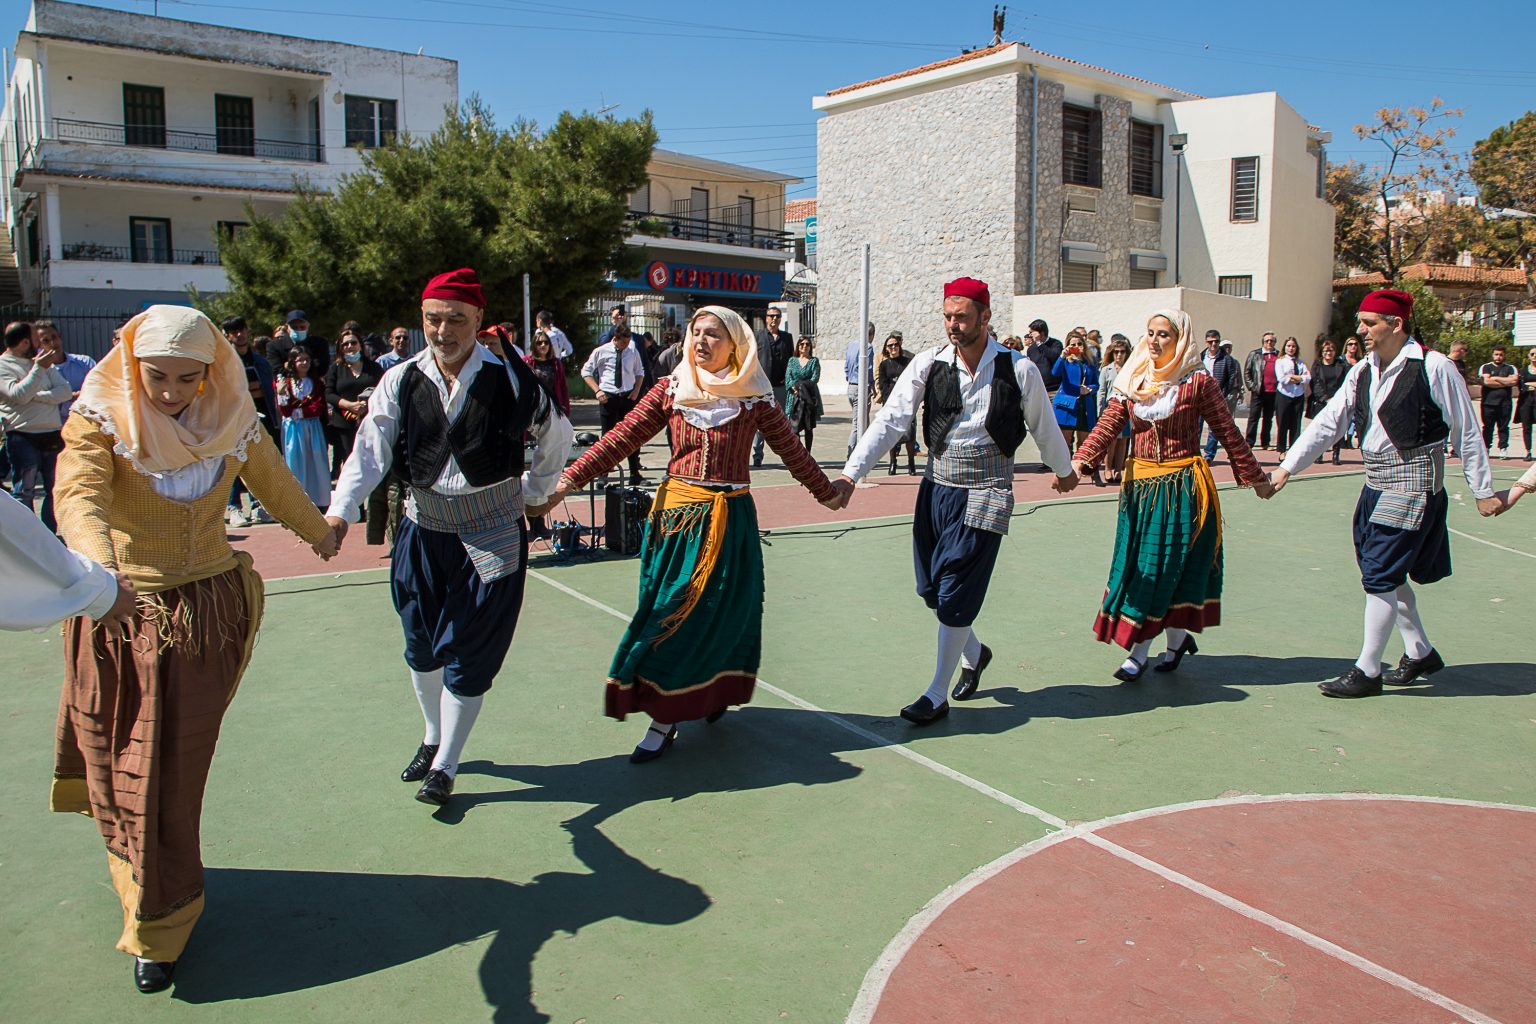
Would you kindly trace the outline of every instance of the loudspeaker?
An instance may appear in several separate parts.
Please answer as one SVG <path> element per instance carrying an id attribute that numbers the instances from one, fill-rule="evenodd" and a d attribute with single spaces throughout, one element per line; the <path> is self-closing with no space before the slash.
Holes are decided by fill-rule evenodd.
<path id="1" fill-rule="evenodd" d="M 605 522 L 604 533 L 607 550 L 618 554 L 631 555 L 640 551 L 645 521 L 652 507 L 652 498 L 649 492 L 639 488 L 611 485 L 605 489 Z"/>

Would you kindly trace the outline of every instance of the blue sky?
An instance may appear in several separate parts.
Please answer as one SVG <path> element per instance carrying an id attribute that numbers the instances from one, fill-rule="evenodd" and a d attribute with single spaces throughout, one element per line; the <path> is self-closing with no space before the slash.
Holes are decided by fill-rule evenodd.
<path id="1" fill-rule="evenodd" d="M 832 88 L 909 68 L 990 42 L 992 3 L 973 0 L 785 0 L 773 5 L 673 0 L 665 4 L 588 0 L 564 3 L 523 0 L 209 0 L 202 2 L 159 1 L 164 16 L 432 54 L 459 61 L 461 95 L 481 94 L 504 124 L 520 116 L 546 123 L 561 110 L 614 107 L 616 117 L 652 110 L 666 148 L 779 170 L 807 178 L 791 195 L 814 195 L 815 137 L 811 97 Z M 1033 14 L 1022 3 L 1010 5 L 1006 39 L 1205 95 L 1275 90 L 1307 119 L 1334 133 L 1333 160 L 1372 156 L 1350 129 L 1383 106 L 1426 104 L 1433 95 L 1465 109 L 1455 144 L 1463 148 L 1536 105 L 1536 51 L 1532 51 L 1528 1 L 1496 0 L 1459 5 L 1410 1 L 1368 6 L 1294 0 L 1238 14 L 1229 2 L 1164 5 L 1102 0 Z M 10 41 L 26 20 L 27 2 L 4 0 L 11 21 L 0 34 Z M 154 0 L 111 0 L 97 5 L 149 13 Z"/>

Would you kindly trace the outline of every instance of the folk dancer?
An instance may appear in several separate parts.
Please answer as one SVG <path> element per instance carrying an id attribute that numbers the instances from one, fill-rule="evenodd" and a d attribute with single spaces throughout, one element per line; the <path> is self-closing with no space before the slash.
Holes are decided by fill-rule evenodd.
<path id="1" fill-rule="evenodd" d="M 674 438 L 668 474 L 657 493 L 642 543 L 639 606 L 612 660 L 605 691 L 605 713 L 621 721 L 629 713 L 646 713 L 652 720 L 630 760 L 639 764 L 662 756 L 677 738 L 678 723 L 702 718 L 713 724 L 728 708 L 751 700 L 761 654 L 764 572 L 748 462 L 754 436 L 760 433 L 797 481 L 827 507 L 841 508 L 838 493 L 797 438 L 775 400 L 770 380 L 760 364 L 756 338 L 747 323 L 732 309 L 707 305 L 696 312 L 688 325 L 684 359 L 672 375 L 652 386 L 635 408 L 567 469 L 552 502 L 604 474 L 668 425 Z"/>
<path id="2" fill-rule="evenodd" d="M 924 439 L 930 454 L 918 492 L 913 529 L 917 592 L 939 619 L 936 671 L 926 691 L 900 712 L 902 717 L 921 727 L 944 718 L 950 710 L 946 691 L 958 665 L 962 671 L 951 695 L 957 700 L 970 700 L 993 654 L 971 627 L 980 611 L 1014 505 L 1012 486 L 1014 455 L 1029 429 L 1034 432 L 1044 462 L 1057 476 L 1052 488 L 1066 494 L 1079 482 L 1039 370 L 1028 357 L 989 339 L 990 293 L 984 281 L 962 277 L 944 285 L 943 317 L 950 344 L 919 352 L 902 373 L 880 414 L 865 432 L 835 485 L 847 500 L 857 482 L 909 431 L 920 405 L 924 412 Z"/>
<path id="3" fill-rule="evenodd" d="M 57 485 L 60 530 L 72 549 L 131 580 L 139 598 L 126 628 L 72 618 L 65 627 L 65 676 L 58 727 L 51 808 L 91 814 L 107 846 L 110 874 L 122 904 L 124 926 L 116 948 L 135 957 L 134 984 L 144 993 L 166 989 L 204 905 L 200 823 L 205 787 L 222 721 L 250 658 L 263 612 L 263 588 L 249 555 L 230 549 L 223 519 L 232 483 L 238 474 L 267 511 L 329 558 L 339 541 L 287 468 L 257 416 L 240 356 L 208 318 L 191 308 L 156 304 L 126 323 L 119 343 L 89 374 L 66 424 Z"/>
<path id="4" fill-rule="evenodd" d="M 1151 643 L 1165 632 L 1168 646 L 1154 671 L 1176 671 L 1183 657 L 1199 650 L 1192 634 L 1220 624 L 1223 571 L 1221 507 L 1207 459 L 1199 451 L 1203 424 L 1226 447 L 1238 484 L 1255 487 L 1262 498 L 1270 496 L 1270 483 L 1233 420 L 1220 384 L 1203 369 L 1186 312 L 1169 309 L 1156 312 L 1148 321 L 1147 331 L 1113 381 L 1114 397 L 1073 458 L 1082 471 L 1099 460 L 1126 423 L 1133 428 L 1133 446 L 1122 484 L 1112 565 L 1094 631 L 1100 642 L 1119 644 L 1129 655 L 1113 675 L 1124 682 L 1137 682 L 1145 670 Z"/>
<path id="5" fill-rule="evenodd" d="M 520 358 L 499 359 L 475 341 L 486 303 L 474 270 L 463 268 L 433 277 L 421 294 L 426 349 L 388 369 L 371 397 L 354 446 L 338 480 L 327 518 L 344 537 L 348 519 L 391 469 L 409 486 L 409 500 L 392 548 L 391 592 L 404 629 L 406 662 L 425 723 L 422 743 L 401 774 L 402 781 L 422 783 L 415 797 L 425 803 L 444 805 L 451 795 L 466 741 L 510 646 L 523 599 L 527 542 L 523 523 L 524 503 L 539 504 L 553 489 L 570 449 L 572 428 Z M 525 468 L 524 430 L 538 443 L 531 467 Z"/>
<path id="6" fill-rule="evenodd" d="M 1360 657 L 1342 676 L 1318 685 L 1326 697 L 1356 698 L 1379 694 L 1384 685 L 1407 685 L 1444 667 L 1443 659 L 1430 642 L 1418 612 L 1412 582 L 1427 586 L 1452 573 L 1444 483 L 1445 439 L 1451 438 L 1462 459 L 1462 472 L 1483 516 L 1496 515 L 1505 505 L 1494 492 L 1487 451 L 1465 382 L 1448 357 L 1424 346 L 1411 336 L 1412 295 L 1401 291 L 1383 290 L 1369 293 L 1359 306 L 1357 332 L 1372 351 L 1348 373 L 1343 385 L 1303 433 L 1271 476 L 1276 491 L 1342 437 L 1352 421 L 1360 438 L 1366 476 L 1353 519 L 1354 544 L 1365 596 L 1364 638 Z M 1395 621 L 1406 648 L 1396 668 L 1383 673 L 1381 660 Z"/>

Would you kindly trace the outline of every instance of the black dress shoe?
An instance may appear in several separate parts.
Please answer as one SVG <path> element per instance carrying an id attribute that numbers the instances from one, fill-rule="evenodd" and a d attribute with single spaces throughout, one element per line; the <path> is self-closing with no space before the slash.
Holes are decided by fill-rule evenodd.
<path id="1" fill-rule="evenodd" d="M 143 962 L 135 958 L 134 963 L 134 979 L 136 988 L 142 993 L 148 994 L 163 991 L 171 986 L 176 966 L 176 962 Z"/>
<path id="2" fill-rule="evenodd" d="M 901 717 L 917 726 L 926 726 L 946 717 L 950 709 L 949 701 L 944 701 L 935 707 L 929 698 L 925 694 L 899 712 Z"/>
<path id="3" fill-rule="evenodd" d="M 1444 668 L 1445 664 L 1436 650 L 1432 648 L 1424 658 L 1415 659 L 1404 654 L 1396 667 L 1386 673 L 1383 680 L 1386 685 L 1399 686 L 1410 685 L 1418 681 L 1421 677 L 1428 676 Z"/>
<path id="4" fill-rule="evenodd" d="M 1128 672 L 1123 665 L 1115 670 L 1113 674 L 1114 678 L 1123 682 L 1135 682 L 1139 680 L 1146 670 L 1147 662 L 1143 661 L 1138 663 L 1137 668 L 1135 672 Z"/>
<path id="5" fill-rule="evenodd" d="M 713 724 L 719 721 L 727 711 L 729 707 L 722 707 L 704 717 L 706 724 Z"/>
<path id="6" fill-rule="evenodd" d="M 678 726 L 674 723 L 669 728 L 660 746 L 654 749 L 646 749 L 637 745 L 630 755 L 630 762 L 636 764 L 649 762 L 663 756 L 674 742 L 678 733 Z M 654 723 L 648 731 L 658 731 Z"/>
<path id="7" fill-rule="evenodd" d="M 980 677 L 992 659 L 992 651 L 983 643 L 977 665 L 973 668 L 961 667 L 959 678 L 952 690 L 951 696 L 953 700 L 963 701 L 971 699 L 976 693 Z"/>
<path id="8" fill-rule="evenodd" d="M 1157 672 L 1171 672 L 1177 670 L 1183 658 L 1187 654 L 1193 655 L 1198 652 L 1198 647 L 1192 635 L 1186 635 L 1184 640 L 1176 651 L 1172 651 L 1173 656 L 1171 660 L 1161 659 L 1152 669 Z"/>
<path id="9" fill-rule="evenodd" d="M 422 744 L 412 759 L 401 773 L 401 781 L 406 782 L 418 782 L 424 779 L 431 767 L 439 748 L 437 745 Z"/>
<path id="10" fill-rule="evenodd" d="M 1368 676 L 1356 666 L 1352 665 L 1345 673 L 1336 679 L 1319 683 L 1319 689 L 1325 696 L 1339 698 L 1358 698 L 1381 694 L 1383 687 L 1382 676 Z"/>
<path id="11" fill-rule="evenodd" d="M 454 778 L 444 771 L 435 769 L 427 772 L 423 784 L 418 791 L 415 798 L 420 802 L 435 804 L 440 806 L 446 805 L 452 793 L 454 786 Z"/>

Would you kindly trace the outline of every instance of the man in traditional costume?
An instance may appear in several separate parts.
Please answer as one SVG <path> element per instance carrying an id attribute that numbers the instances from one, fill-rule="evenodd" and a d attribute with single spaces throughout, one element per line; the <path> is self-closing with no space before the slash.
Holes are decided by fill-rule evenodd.
<path id="1" fill-rule="evenodd" d="M 1381 693 L 1383 685 L 1407 685 L 1445 666 L 1427 636 L 1410 581 L 1426 586 L 1452 574 L 1444 483 L 1445 441 L 1449 436 L 1462 459 L 1462 472 L 1483 516 L 1495 515 L 1505 506 L 1495 493 L 1478 417 L 1463 379 L 1447 356 L 1425 347 L 1411 336 L 1412 295 L 1402 291 L 1382 290 L 1368 294 L 1359 307 L 1357 333 L 1370 349 L 1291 449 L 1271 477 L 1275 490 L 1342 438 L 1352 422 L 1360 442 L 1367 475 L 1354 514 L 1354 544 L 1366 596 L 1363 646 L 1358 660 L 1341 677 L 1318 684 L 1325 697 L 1357 698 Z M 1381 661 L 1395 621 L 1406 649 L 1396 668 L 1383 674 Z"/>
<path id="2" fill-rule="evenodd" d="M 555 486 L 573 440 L 571 426 L 520 358 L 501 360 L 475 341 L 487 302 L 473 269 L 463 268 L 434 277 L 421 293 L 425 350 L 391 367 L 377 385 L 335 489 L 327 519 L 344 537 L 348 519 L 391 469 L 409 486 L 408 506 L 393 543 L 391 592 L 404 629 L 406 662 L 425 723 L 423 742 L 401 774 L 402 781 L 422 783 L 415 797 L 425 803 L 444 805 L 451 794 L 465 743 L 513 638 L 524 592 L 527 544 L 523 523 L 524 503 L 541 504 Z M 532 465 L 525 470 L 524 431 L 538 444 Z"/>
<path id="3" fill-rule="evenodd" d="M 56 488 L 61 533 L 74 550 L 131 580 L 139 596 L 130 625 L 118 630 L 75 617 L 65 626 L 65 675 L 58 729 L 51 808 L 91 814 L 107 844 L 111 878 L 122 902 L 124 924 L 117 948 L 135 956 L 134 981 L 141 992 L 166 989 L 204 904 L 199 824 L 205 787 L 221 723 L 251 656 L 263 609 L 263 588 L 249 555 L 231 550 L 223 521 L 227 496 L 237 474 L 272 515 L 329 558 L 339 541 L 300 487 L 259 421 L 240 358 L 208 318 L 194 309 L 157 304 L 127 322 L 119 344 L 89 373 L 65 427 Z"/>
<path id="4" fill-rule="evenodd" d="M 971 699 L 993 652 L 978 639 L 972 625 L 981 608 L 1014 505 L 1012 489 L 1014 455 L 1029 429 L 1033 431 L 1045 464 L 1058 475 L 1052 487 L 1063 494 L 1078 485 L 1066 443 L 1057 425 L 1044 381 L 1031 359 L 989 339 L 990 293 L 985 282 L 963 277 L 944 286 L 943 314 L 950 345 L 924 350 L 911 360 L 877 418 L 864 433 L 836 485 L 846 501 L 856 483 L 910 430 L 919 407 L 924 411 L 924 439 L 930 454 L 918 493 L 913 530 L 917 591 L 939 620 L 937 668 L 927 690 L 900 714 L 919 727 L 939 720 L 950 712 L 946 691 L 957 666 L 962 670 L 952 696 L 958 700 Z"/>
<path id="5" fill-rule="evenodd" d="M 605 693 L 605 713 L 622 721 L 628 713 L 645 712 L 653 720 L 630 758 L 641 764 L 663 755 L 677 738 L 678 723 L 702 718 L 713 724 L 732 706 L 751 701 L 761 654 L 764 572 L 748 463 L 754 436 L 760 433 L 800 485 L 829 508 L 842 507 L 836 490 L 798 440 L 776 401 L 752 331 L 739 314 L 720 306 L 704 306 L 690 319 L 683 363 L 649 390 L 634 409 L 570 466 L 560 481 L 555 500 L 603 475 L 667 426 L 674 440 L 667 476 L 657 494 L 643 540 L 638 608 L 611 662 Z"/>

